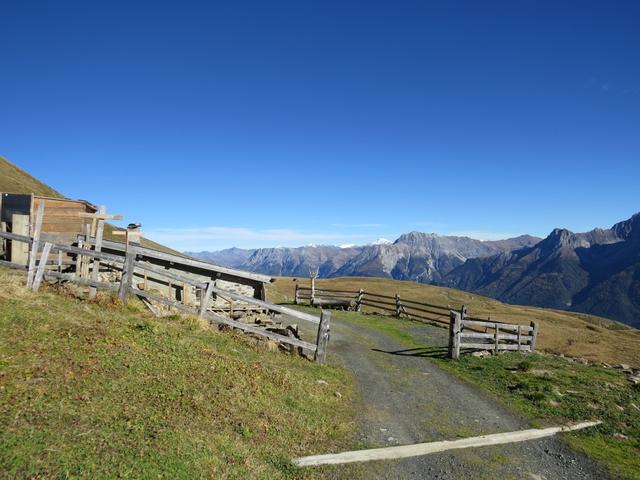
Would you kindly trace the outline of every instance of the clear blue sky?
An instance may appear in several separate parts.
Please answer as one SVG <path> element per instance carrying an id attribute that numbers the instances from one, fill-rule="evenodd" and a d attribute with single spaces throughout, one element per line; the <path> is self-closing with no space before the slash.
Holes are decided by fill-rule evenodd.
<path id="1" fill-rule="evenodd" d="M 89 199 L 142 224 L 150 236 L 181 249 L 291 245 L 314 243 L 360 243 L 413 230 L 491 238 L 524 233 L 545 235 L 556 225 L 579 231 L 615 223 L 640 209 L 640 1 L 378 2 L 374 1 L 208 2 L 40 2 L 4 0 L 0 5 L 0 153 L 69 197 Z"/>

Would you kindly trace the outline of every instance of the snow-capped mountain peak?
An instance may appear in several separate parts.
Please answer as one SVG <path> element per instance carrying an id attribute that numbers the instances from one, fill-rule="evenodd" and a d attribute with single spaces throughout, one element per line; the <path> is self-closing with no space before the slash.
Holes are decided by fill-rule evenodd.
<path id="1" fill-rule="evenodd" d="M 381 237 L 374 241 L 375 242 L 370 243 L 370 245 L 388 245 L 393 243 L 393 241 L 386 239 Z"/>

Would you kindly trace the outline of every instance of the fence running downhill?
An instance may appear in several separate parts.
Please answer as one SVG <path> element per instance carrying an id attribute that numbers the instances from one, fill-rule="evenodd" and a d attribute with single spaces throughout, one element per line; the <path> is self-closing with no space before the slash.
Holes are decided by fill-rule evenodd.
<path id="1" fill-rule="evenodd" d="M 324 311 L 318 316 L 229 291 L 216 285 L 216 278 L 201 281 L 188 276 L 166 270 L 142 260 L 156 257 L 171 261 L 172 266 L 192 261 L 187 258 L 148 249 L 133 243 L 121 244 L 123 250 L 121 255 L 101 251 L 102 237 L 81 237 L 76 245 L 63 244 L 45 235 L 41 237 L 38 225 L 42 223 L 43 207 L 36 218 L 36 226 L 33 237 L 0 230 L 0 239 L 28 245 L 29 253 L 27 265 L 0 259 L 0 265 L 27 270 L 27 287 L 37 292 L 44 280 L 51 280 L 58 283 L 69 282 L 89 287 L 91 297 L 99 289 L 116 293 L 122 302 L 126 302 L 130 294 L 206 319 L 211 323 L 224 325 L 312 353 L 315 362 L 325 363 L 331 316 L 329 311 Z M 293 318 L 309 322 L 318 326 L 316 342 L 312 343 L 302 340 L 284 329 L 268 329 L 255 324 L 247 324 L 222 315 L 209 306 L 212 295 L 227 300 L 231 306 L 235 302 L 256 306 L 264 311 L 283 314 Z M 193 286 L 199 293 L 199 305 L 188 304 L 183 296 L 181 301 L 148 291 L 133 281 L 136 276 L 164 281 L 178 283 L 183 290 Z M 119 281 L 103 281 L 98 275 L 105 272 L 119 275 Z M 72 260 L 70 264 L 61 260 L 63 254 Z M 57 253 L 57 259 L 49 257 Z"/>
<path id="2" fill-rule="evenodd" d="M 303 287 L 296 284 L 294 300 L 296 304 L 307 301 L 310 305 L 345 309 L 360 312 L 364 305 L 378 312 L 390 313 L 394 316 L 438 323 L 449 326 L 449 358 L 458 359 L 462 350 L 487 350 L 497 354 L 501 351 L 533 352 L 535 350 L 538 328 L 537 322 L 533 321 L 529 325 L 513 324 L 482 319 L 468 316 L 466 306 L 455 309 L 451 305 L 443 306 L 402 298 L 397 294 L 393 296 L 367 292 L 362 289 L 355 291 L 317 288 L 312 281 L 312 287 Z"/>

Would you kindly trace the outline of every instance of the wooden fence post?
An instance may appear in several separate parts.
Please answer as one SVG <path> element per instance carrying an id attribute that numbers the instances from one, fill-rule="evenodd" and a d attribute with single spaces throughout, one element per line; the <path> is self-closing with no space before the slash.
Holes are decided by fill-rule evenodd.
<path id="1" fill-rule="evenodd" d="M 448 352 L 448 356 L 449 358 L 453 358 L 454 352 L 454 335 L 455 317 L 455 313 L 452 309 L 450 312 L 449 333 Z"/>
<path id="2" fill-rule="evenodd" d="M 47 264 L 49 254 L 53 244 L 47 242 L 44 245 L 41 257 L 36 271 L 35 276 L 32 282 L 32 291 L 37 292 L 41 284 Z"/>
<path id="3" fill-rule="evenodd" d="M 83 256 L 81 267 L 81 278 L 89 278 L 89 268 L 92 257 L 88 256 Z M 86 249 L 91 251 L 91 245 L 90 240 L 92 236 L 91 233 L 91 224 L 85 224 L 85 231 Z"/>
<path id="4" fill-rule="evenodd" d="M 462 322 L 460 313 L 452 310 L 450 313 L 449 336 L 449 357 L 453 359 L 459 359 L 460 351 L 460 335 L 462 328 Z"/>
<path id="5" fill-rule="evenodd" d="M 27 282 L 27 288 L 32 288 L 36 265 L 36 258 L 38 254 L 39 242 L 45 207 L 44 200 L 41 200 L 36 214 L 35 225 L 33 236 L 33 239 L 29 255 Z"/>
<path id="6" fill-rule="evenodd" d="M 356 311 L 359 312 L 361 311 L 362 303 L 364 296 L 365 292 L 364 291 L 362 288 L 360 288 L 358 294 L 356 302 Z"/>
<path id="7" fill-rule="evenodd" d="M 6 244 L 7 246 L 7 240 L 4 238 L 0 238 L 0 256 L 2 256 L 6 255 L 7 249 Z M 7 230 L 6 222 L 0 221 L 0 232 L 6 232 Z M 1 207 L 1 199 L 0 201 L 0 209 Z M 8 257 L 7 260 L 9 260 Z"/>
<path id="8" fill-rule="evenodd" d="M 321 310 L 320 323 L 319 323 L 314 360 L 320 364 L 324 364 L 326 360 L 326 350 L 330 332 L 330 326 L 331 312 L 327 310 Z"/>
<path id="9" fill-rule="evenodd" d="M 498 323 L 496 323 L 495 332 L 495 347 L 494 354 L 497 356 L 499 352 L 499 335 L 500 329 L 498 325 Z"/>
<path id="10" fill-rule="evenodd" d="M 60 275 L 62 272 L 62 267 L 63 261 L 62 259 L 63 255 L 62 251 L 58 251 L 57 262 L 57 271 Z M 61 278 L 58 278 L 57 281 L 58 284 L 61 284 Z"/>
<path id="11" fill-rule="evenodd" d="M 97 225 L 95 233 L 95 243 L 94 250 L 97 252 L 101 252 L 103 240 L 105 219 L 99 218 L 97 221 Z M 94 257 L 92 264 L 91 276 L 91 280 L 97 281 L 99 277 L 100 263 L 100 259 Z M 98 290 L 94 287 L 90 287 L 89 298 L 95 298 Z M 98 214 L 106 214 L 106 206 L 100 206 L 98 210 Z"/>
<path id="12" fill-rule="evenodd" d="M 395 315 L 398 317 L 402 316 L 401 315 L 401 308 L 400 297 L 398 293 L 396 293 L 395 298 L 395 304 L 396 302 L 395 308 L 396 310 Z"/>
<path id="13" fill-rule="evenodd" d="M 532 353 L 535 349 L 537 339 L 538 329 L 538 324 L 536 321 L 532 321 L 531 320 L 530 325 L 532 327 L 531 336 L 532 336 L 531 343 L 531 351 Z"/>
<path id="14" fill-rule="evenodd" d="M 299 302 L 299 286 L 296 282 L 295 288 L 294 303 L 297 305 Z"/>
<path id="15" fill-rule="evenodd" d="M 76 276 L 81 277 L 82 261 L 82 255 L 78 254 L 76 255 L 75 264 L 75 270 Z M 77 243 L 78 243 L 78 248 L 82 249 L 83 247 L 84 249 L 84 236 L 79 235 Z"/>
<path id="16" fill-rule="evenodd" d="M 104 218 L 98 218 L 98 222 L 96 228 L 95 234 L 96 238 L 96 242 L 94 248 L 96 252 L 102 252 L 102 238 L 104 235 Z M 98 275 L 100 272 L 100 259 L 94 257 L 91 266 L 91 278 L 94 282 L 98 281 Z M 95 287 L 89 287 L 89 298 L 95 298 L 98 291 Z M 98 213 L 104 215 L 107 211 L 107 207 L 101 205 L 98 209 Z"/>
<path id="17" fill-rule="evenodd" d="M 118 291 L 118 297 L 123 303 L 126 302 L 127 296 L 131 287 L 133 278 L 135 261 L 137 254 L 137 247 L 133 245 L 129 245 L 126 253 L 125 262 L 124 261 L 122 276 Z"/>
<path id="18" fill-rule="evenodd" d="M 200 306 L 199 317 L 202 318 L 204 317 L 207 309 L 208 304 L 212 294 L 212 290 L 214 282 L 209 281 L 211 282 L 207 282 L 207 286 L 206 291 L 202 292 L 201 290 Z"/>
<path id="19" fill-rule="evenodd" d="M 459 313 L 455 312 L 454 324 L 453 349 L 453 358 L 457 360 L 460 356 L 460 348 L 461 340 L 460 335 L 462 328 L 462 318 Z"/>
<path id="20" fill-rule="evenodd" d="M 521 325 L 518 325 L 517 330 L 517 351 L 520 352 L 521 350 Z"/>

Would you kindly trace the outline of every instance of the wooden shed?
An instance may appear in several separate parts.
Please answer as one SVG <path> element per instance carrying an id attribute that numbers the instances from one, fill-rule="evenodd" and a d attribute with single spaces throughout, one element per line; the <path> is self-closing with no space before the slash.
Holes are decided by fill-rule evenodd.
<path id="1" fill-rule="evenodd" d="M 41 203 L 44 203 L 44 213 L 41 231 L 43 235 L 53 236 L 66 243 L 75 241 L 77 235 L 85 232 L 85 225 L 90 224 L 91 220 L 79 216 L 80 212 L 95 213 L 98 209 L 88 202 L 81 200 L 72 200 L 27 194 L 0 193 L 0 230 L 15 233 L 21 235 L 34 236 L 36 213 Z M 0 255 L 4 255 L 6 259 L 16 263 L 26 265 L 28 254 L 28 244 L 21 242 L 4 241 L 4 245 L 0 245 Z"/>

